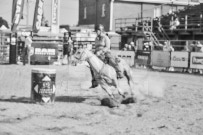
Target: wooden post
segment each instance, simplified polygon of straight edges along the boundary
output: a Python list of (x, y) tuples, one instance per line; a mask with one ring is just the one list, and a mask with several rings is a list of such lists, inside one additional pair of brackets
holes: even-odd
[(203, 24), (202, 19), (202, 12), (200, 15), (200, 32), (202, 32), (202, 22)]
[(187, 30), (188, 20), (188, 16), (186, 14), (185, 16), (185, 30)]

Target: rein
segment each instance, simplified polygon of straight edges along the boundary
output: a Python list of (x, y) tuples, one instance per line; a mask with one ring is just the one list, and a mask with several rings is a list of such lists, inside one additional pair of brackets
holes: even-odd
[[(104, 68), (106, 64), (102, 61), (103, 64), (101, 69), (99, 70), (98, 74), (101, 75), (101, 73)], [(89, 57), (88, 56), (87, 60), (89, 63), (91, 62), (89, 62), (91, 58), (96, 57), (99, 59), (96, 55), (93, 55)]]

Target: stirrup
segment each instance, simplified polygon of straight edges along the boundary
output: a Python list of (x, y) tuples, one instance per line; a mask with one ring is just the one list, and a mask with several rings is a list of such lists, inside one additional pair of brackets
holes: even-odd
[(117, 74), (117, 78), (119, 78), (120, 79), (124, 77), (123, 73), (119, 71), (120, 72), (116, 72)]
[(92, 85), (92, 86), (88, 88), (92, 89), (90, 88), (95, 88), (99, 86), (97, 85)]

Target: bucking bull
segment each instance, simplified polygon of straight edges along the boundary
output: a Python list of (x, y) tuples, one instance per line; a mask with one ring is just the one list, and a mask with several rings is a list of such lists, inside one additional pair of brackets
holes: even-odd
[[(89, 50), (87, 49), (79, 49), (75, 52), (74, 57), (79, 61), (86, 61), (88, 62), (90, 66), (98, 77), (97, 79), (98, 83), (102, 88), (102, 89), (106, 91), (111, 98), (115, 101), (117, 101), (116, 100), (111, 90), (110, 89), (111, 86), (114, 86), (117, 90), (120, 95), (124, 97), (125, 97), (125, 95), (121, 88), (120, 89), (117, 77), (117, 74), (114, 68), (108, 64), (105, 63), (101, 60), (94, 54)], [(143, 93), (137, 88), (136, 90), (135, 88), (135, 84), (133, 80), (131, 68), (129, 66), (123, 59), (119, 58), (118, 57), (119, 61), (118, 64), (122, 70), (123, 73), (126, 78), (127, 78), (128, 84), (130, 87), (131, 96), (136, 98), (137, 99), (143, 99), (144, 97)]]

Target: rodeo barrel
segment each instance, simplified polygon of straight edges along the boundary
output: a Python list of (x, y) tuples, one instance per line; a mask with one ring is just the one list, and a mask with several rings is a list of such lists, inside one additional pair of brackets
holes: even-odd
[(55, 100), (56, 82), (55, 84), (56, 74), (56, 70), (54, 69), (50, 69), (34, 68), (36, 69), (32, 69), (31, 82), (31, 101), (33, 102), (46, 103), (51, 102), (52, 104)]

